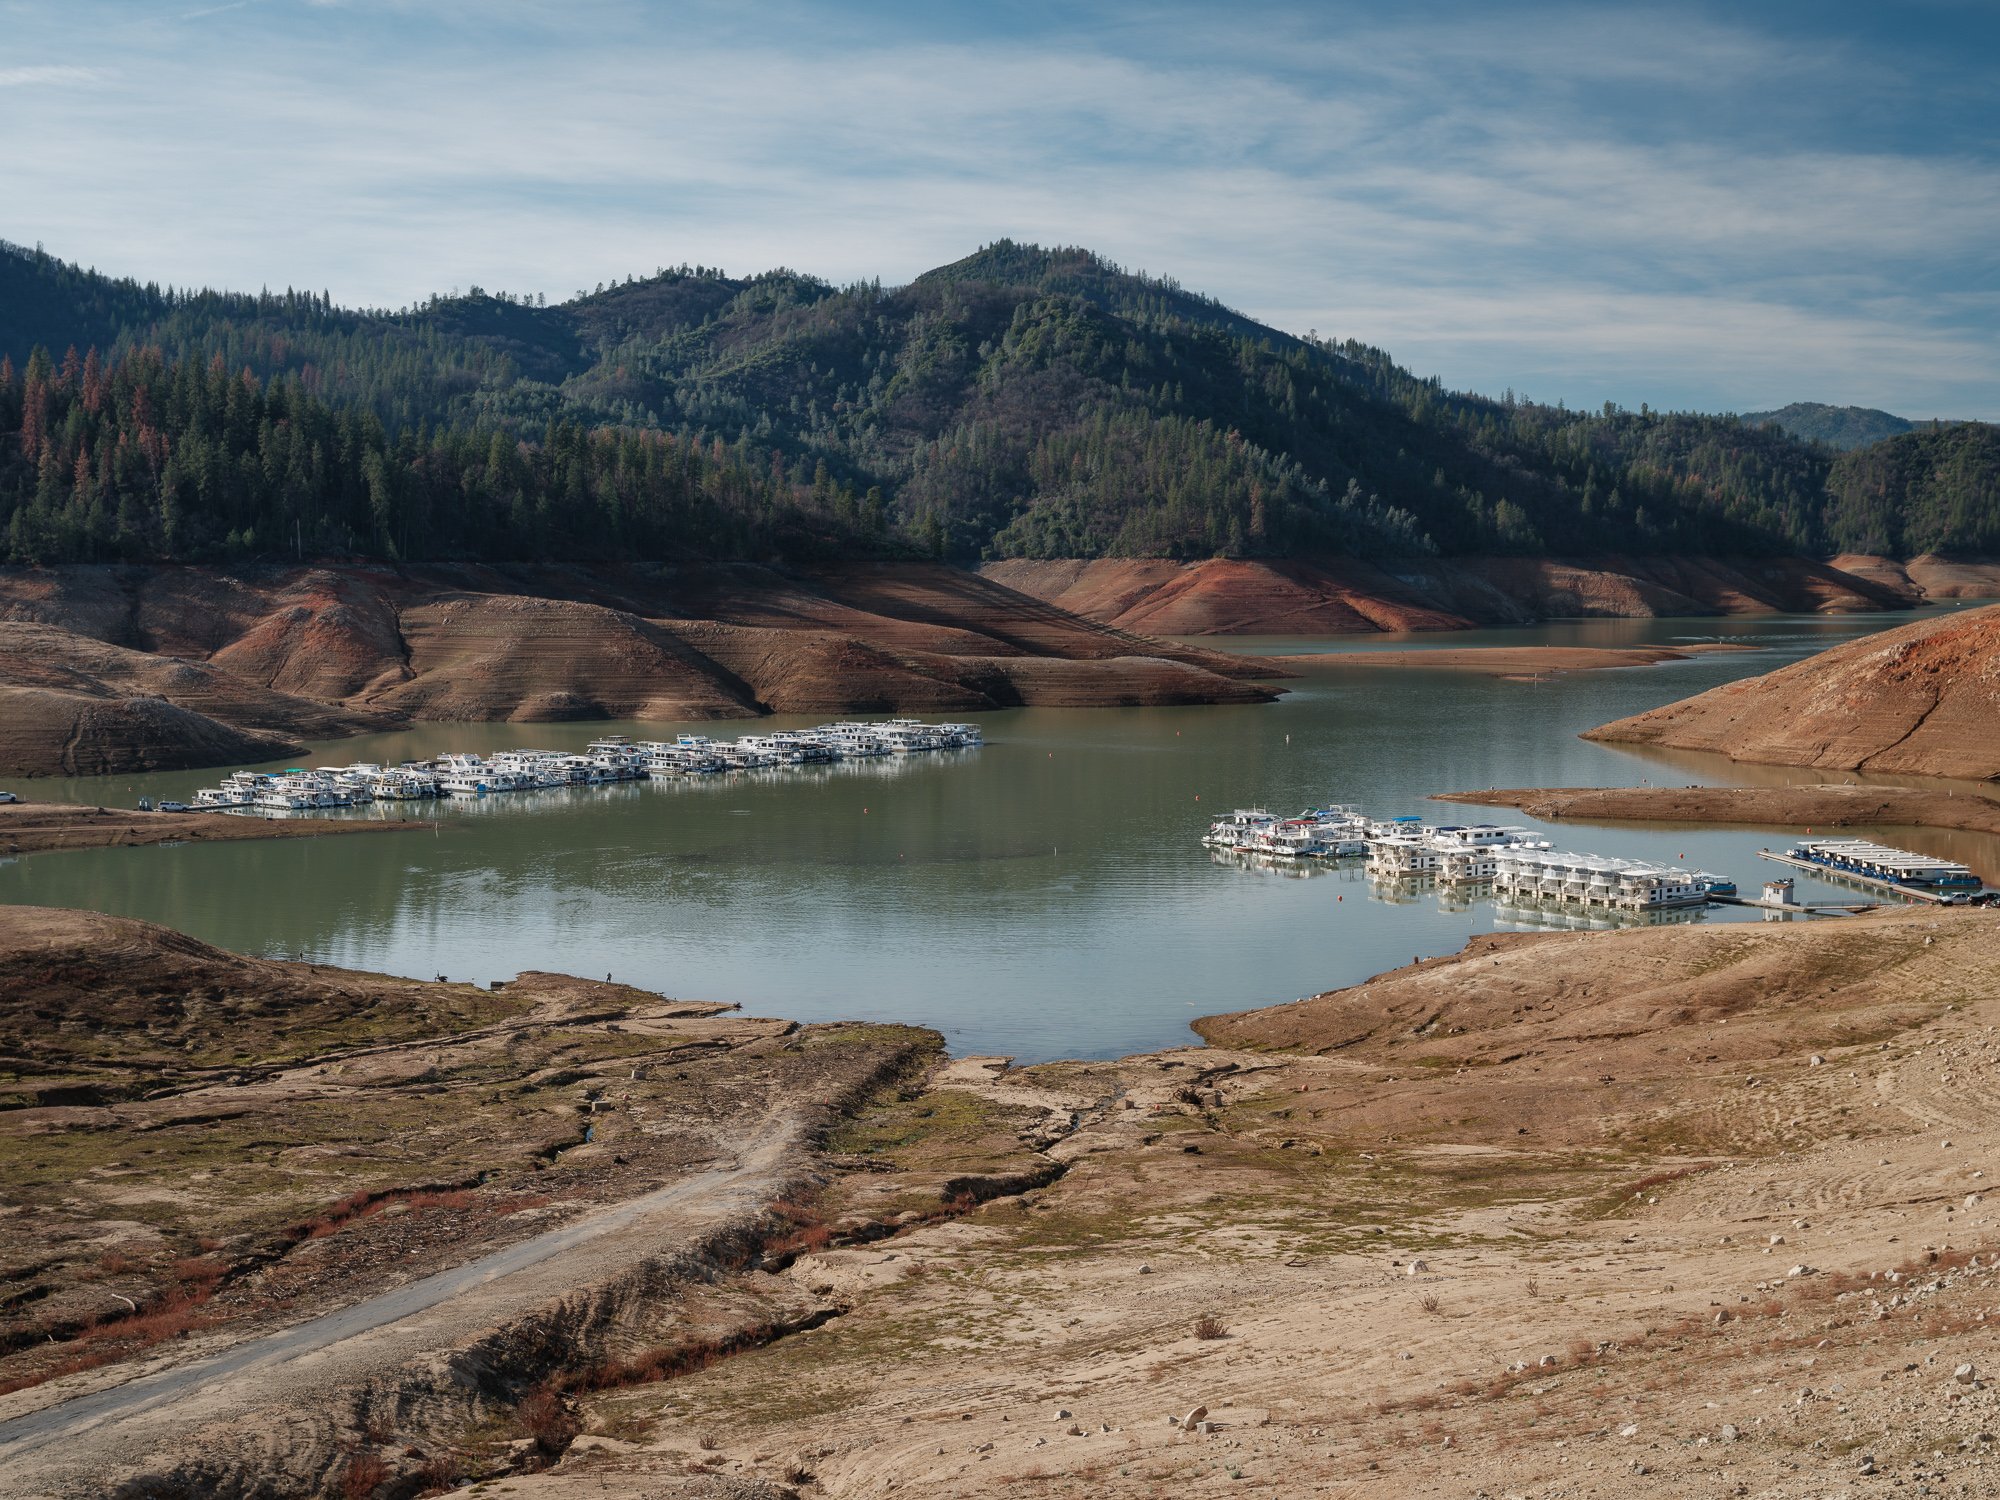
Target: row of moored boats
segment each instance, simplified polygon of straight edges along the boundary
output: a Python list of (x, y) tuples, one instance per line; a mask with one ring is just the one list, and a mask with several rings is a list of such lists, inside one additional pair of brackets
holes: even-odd
[(1261, 809), (1241, 809), (1213, 822), (1202, 843), (1233, 854), (1279, 860), (1365, 858), (1369, 874), (1391, 880), (1426, 880), (1448, 885), (1484, 885), (1500, 897), (1642, 911), (1703, 904), (1713, 897), (1735, 895), (1735, 883), (1707, 872), (1555, 849), (1551, 841), (1525, 828), (1486, 823), (1431, 825), (1416, 817), (1373, 820), (1351, 806), (1339, 805), (1281, 818)]
[(1429, 861), (1445, 855), (1507, 847), (1548, 849), (1550, 844), (1524, 829), (1489, 824), (1428, 826), (1414, 816), (1377, 821), (1350, 805), (1338, 804), (1285, 817), (1260, 809), (1239, 809), (1213, 822), (1201, 842), (1214, 849), (1295, 859), (1367, 857), (1400, 858), (1407, 852), (1414, 867), (1418, 855)]
[(884, 722), (841, 722), (809, 729), (723, 739), (686, 733), (671, 741), (635, 741), (623, 735), (592, 741), (581, 753), (522, 749), (487, 754), (453, 753), (392, 766), (367, 763), (270, 772), (236, 771), (219, 785), (196, 792), (193, 805), (201, 809), (291, 811), (346, 807), (376, 802), (490, 794), (814, 765), (977, 747), (984, 742), (978, 725), (897, 719)]

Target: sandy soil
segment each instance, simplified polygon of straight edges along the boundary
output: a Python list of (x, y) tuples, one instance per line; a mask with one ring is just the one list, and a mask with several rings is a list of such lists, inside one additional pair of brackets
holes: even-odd
[(393, 831), (430, 826), (410, 821), (277, 817), (201, 812), (181, 814), (131, 811), (25, 800), (0, 806), (0, 854), (17, 855), (72, 849), (169, 843), (305, 837), (371, 831)]
[(1974, 793), (1914, 787), (1840, 784), (1819, 786), (1540, 788), (1492, 789), (1439, 794), (1434, 800), (1477, 805), (1514, 807), (1544, 821), (1658, 821), (1698, 825), (1731, 824), (1832, 829), (1845, 826), (1930, 827), (2000, 834), (2000, 802)]
[(1705, 693), (1591, 730), (1585, 739), (1719, 753), (1739, 761), (1979, 780), (2000, 779), (2000, 606), (1951, 613), (1850, 641), (1767, 674), (1724, 684)]
[(1293, 672), (1355, 668), (1425, 668), (1471, 672), (1513, 680), (1534, 681), (1572, 672), (1646, 666), (1688, 659), (1698, 654), (1755, 650), (1756, 646), (1726, 643), (1711, 643), (1672, 647), (1595, 648), (1544, 646), (1391, 650), (1304, 654), (1277, 654), (1269, 657)]

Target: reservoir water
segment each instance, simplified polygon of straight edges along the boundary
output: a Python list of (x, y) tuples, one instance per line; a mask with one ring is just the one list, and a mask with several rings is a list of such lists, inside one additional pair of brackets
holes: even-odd
[[(1331, 668), (1292, 681), (1276, 705), (1223, 708), (1010, 711), (983, 715), (984, 749), (827, 768), (380, 807), (355, 814), (425, 819), (414, 833), (46, 854), (0, 864), (0, 902), (85, 907), (158, 921), (232, 949), (412, 975), (488, 981), (532, 968), (605, 975), (681, 997), (739, 1002), (754, 1014), (914, 1021), (940, 1028), (956, 1052), (1098, 1057), (1192, 1041), (1191, 1017), (1301, 996), (1460, 947), (1471, 933), (1533, 925), (1484, 901), (1377, 890), (1354, 862), (1303, 879), (1217, 862), (1196, 843), (1211, 818), (1235, 807), (1354, 803), (1373, 814), (1528, 823), (1524, 816), (1427, 803), (1430, 792), (1500, 786), (1818, 781), (1851, 778), (1615, 749), (1578, 740), (1578, 731), (1902, 622), (1883, 616), (1585, 622), (1445, 636), (1203, 644), (1294, 652), (1504, 644), (1613, 645), (1736, 640), (1758, 649), (1526, 683), (1442, 670)], [(1560, 826), (1557, 847), (1699, 865), (1754, 888), (1779, 870), (1754, 856), (1785, 837), (1767, 830)], [(611, 730), (658, 738), (690, 725), (441, 725), (321, 746), (298, 764), (388, 763), (450, 749), (578, 746)], [(220, 771), (22, 784), (33, 797), (129, 806), (141, 795), (187, 798)], [(1878, 830), (1902, 843), (2000, 873), (1994, 840), (1934, 831)], [(1763, 914), (1719, 907), (1692, 921), (1761, 920)], [(1800, 899), (1854, 899), (1804, 877)], [(755, 720), (747, 733), (801, 721)]]

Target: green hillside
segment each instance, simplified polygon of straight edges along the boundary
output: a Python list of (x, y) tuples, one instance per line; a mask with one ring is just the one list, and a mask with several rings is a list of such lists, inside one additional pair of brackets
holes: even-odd
[[(742, 280), (687, 265), (601, 287), (557, 307), (479, 289), (400, 310), (340, 309), (321, 293), (195, 294), (105, 279), (36, 251), (0, 251), (0, 519), (11, 557), (260, 555), (278, 546), (405, 557), (913, 550), (943, 557), (1647, 552), (1744, 554), (1844, 550), (1885, 534), (1941, 552), (1989, 546), (1986, 449), (1927, 479), (1911, 464), (1852, 471), (1826, 447), (1730, 417), (1607, 408), (1589, 413), (1447, 391), (1369, 346), (1294, 338), (1163, 279), (1132, 275), (1085, 251), (1000, 242), (901, 287), (837, 286), (783, 269)], [(634, 498), (582, 459), (556, 464), (556, 453), (629, 451), (665, 454), (714, 504)], [(230, 430), (231, 483), (185, 487), (191, 455), (215, 452), (214, 403), (239, 388), (271, 433)], [(223, 380), (221, 395), (133, 412), (133, 392)], [(91, 398), (71, 349), (99, 352), (99, 396)], [(307, 415), (335, 438), (297, 448)], [(365, 506), (370, 454), (389, 479)], [(178, 525), (136, 524), (173, 501)], [(138, 464), (142, 427), (161, 461)], [(455, 509), (437, 499), (446, 487), (471, 498)]]
[(1773, 411), (1742, 413), (1743, 422), (1754, 427), (1772, 423), (1791, 435), (1807, 442), (1819, 442), (1844, 452), (1858, 449), (1910, 431), (1918, 424), (1880, 409), (1851, 406), (1836, 406), (1814, 402), (1796, 402)]

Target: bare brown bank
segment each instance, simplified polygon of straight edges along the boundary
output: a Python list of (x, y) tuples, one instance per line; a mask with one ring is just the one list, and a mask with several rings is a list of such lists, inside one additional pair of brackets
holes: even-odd
[(1008, 1071), (997, 1058), (955, 1061), (924, 1092), (886, 1098), (832, 1140), (863, 1166), (835, 1190), (858, 1210), (933, 1191), (951, 1160), (1017, 1161), (1026, 1191), (879, 1242), (814, 1252), (787, 1274), (848, 1307), (823, 1326), (660, 1383), (601, 1389), (579, 1400), (586, 1432), (554, 1470), (515, 1482), (522, 1500), (720, 1496), (1159, 1496), (1224, 1491), (1256, 1494), (1821, 1495), (1898, 1482), (1957, 1497), (1989, 1494), (1995, 1394), (1986, 1387), (1996, 1216), (1984, 1199), (2000, 1058), (1986, 1028), (2000, 1018), (2000, 923), (1983, 914), (1478, 939), (1463, 953), (1301, 1003), (1200, 1022), (1210, 1048)]
[(1683, 646), (1607, 648), (1536, 646), (1450, 649), (1374, 650), (1271, 655), (1266, 658), (1295, 673), (1354, 668), (1415, 668), (1469, 672), (1529, 682), (1573, 672), (1641, 667), (1688, 659), (1700, 654), (1756, 650), (1755, 646), (1724, 643), (1707, 643)]
[[(1162, 560), (1008, 560), (983, 565), (984, 576), (1084, 616), (1119, 628), (1166, 636), (1222, 634), (1312, 635), (1460, 629), (1578, 617), (1631, 617), (1798, 612), (1842, 613), (1913, 607), (1927, 596), (1913, 573), (1870, 566), (1859, 572), (1803, 558), (1739, 559), (1628, 556), (1576, 559), (1501, 557), (1412, 558), (1375, 564), (1352, 559), (1212, 559), (1188, 564)], [(1881, 564), (1882, 559), (1852, 559), (1858, 564)]]
[(775, 1206), (811, 1189), (814, 1138), (882, 1079), (935, 1054), (936, 1034), (906, 1027), (800, 1026), (561, 975), (526, 974), (498, 991), (236, 956), (150, 924), (69, 911), (8, 907), (0, 936), (0, 1400), (0, 1490), (9, 1495), (166, 1495), (354, 1495), (372, 1465), (399, 1476), (404, 1494), (466, 1472), (512, 1469), (538, 1441), (562, 1448), (530, 1400), (540, 1381), (666, 1339), (689, 1285), (783, 1256), (801, 1221)]
[(1438, 794), (1433, 800), (1488, 806), (1515, 807), (1545, 821), (1656, 821), (1705, 825), (1723, 823), (1830, 829), (1848, 825), (1940, 828), (2000, 834), (2000, 802), (1977, 794), (1939, 789), (1848, 785), (1817, 786), (1725, 788), (1703, 787), (1515, 788)]
[(910, 563), (788, 574), (745, 565), (584, 572), (556, 569), (316, 567), (238, 571), (173, 567), (0, 568), (0, 774), (89, 774), (234, 763), (292, 753), (303, 739), (331, 738), (420, 721), (746, 718), (766, 713), (957, 712), (1025, 705), (1104, 706), (1264, 702), (1275, 695), (1250, 679), (1283, 674), (1269, 663), (1148, 639), (1082, 619), (986, 579), (945, 567)]
[(0, 806), (0, 854), (17, 855), (96, 847), (153, 845), (165, 843), (297, 838), (333, 834), (397, 831), (429, 826), (413, 821), (307, 818), (268, 818), (239, 814), (196, 812), (182, 814), (117, 810), (97, 807), (24, 801)]
[[(600, 987), (534, 975), (502, 994), (414, 985), (395, 1003), (354, 974), (260, 965), (257, 979), (303, 1006), (304, 1035), (265, 1086), (312, 1109), (399, 1092), (468, 1122), (451, 1153), (506, 1157), (595, 1085), (646, 1107), (570, 1113), (620, 1137), (571, 1147), (553, 1169), (587, 1193), (634, 1149), (650, 1181), (676, 1139), (693, 1163), (750, 1149), (730, 1133), (778, 1067), (879, 1086), (822, 1124), (818, 1197), (795, 1197), (757, 1257), (683, 1259), (622, 1301), (597, 1294), (602, 1245), (520, 1269), (506, 1327), (546, 1329), (539, 1341), (476, 1332), (498, 1309), (469, 1289), (410, 1322), (462, 1352), (402, 1362), (379, 1331), (221, 1387), (147, 1427), (97, 1428), (17, 1457), (0, 1415), (0, 1472), (12, 1485), (141, 1470), (237, 1495), (256, 1482), (333, 1495), (502, 1470), (522, 1500), (1186, 1493), (1218, 1485), (1251, 1493), (1827, 1494), (1874, 1474), (1946, 1496), (1987, 1495), (1995, 1216), (1984, 1201), (2000, 1084), (2000, 916), (1929, 913), (1786, 924), (1479, 938), (1462, 953), (1301, 1002), (1199, 1022), (1210, 1047), (1018, 1070), (973, 1057), (897, 1074), (888, 1028), (724, 1037)], [(388, 1197), (272, 1264), (315, 1307), (444, 1266), (535, 1222), (513, 1175), (483, 1187)], [(91, 1203), (55, 1254), (78, 1291), (104, 1275), (101, 1224), (129, 1221), (147, 1173), (226, 1208), (254, 1160), (215, 1187), (143, 1162), (151, 1143), (188, 1153), (211, 1131), (270, 1132), (270, 1118), (200, 1123), (217, 1096), (203, 1089), (124, 1105), (116, 1121), (18, 1111), (14, 1151), (98, 1150), (139, 1169), (86, 1175)], [(127, 923), (61, 940), (110, 946), (150, 993), (254, 994), (214, 967), (242, 961)], [(360, 993), (407, 1030), (311, 1059)], [(198, 1013), (148, 1035), (169, 1067), (210, 1068)], [(352, 1173), (372, 1160), (355, 1124), (312, 1169)], [(479, 1080), (515, 1099), (527, 1117), (480, 1103)], [(246, 1013), (252, 1039), (292, 1001)]]
[(1742, 762), (1914, 774), (1970, 780), (2000, 779), (2000, 605), (1939, 616), (1848, 642), (1764, 675), (1731, 682), (1693, 697), (1588, 731), (1586, 739), (1716, 752)]

